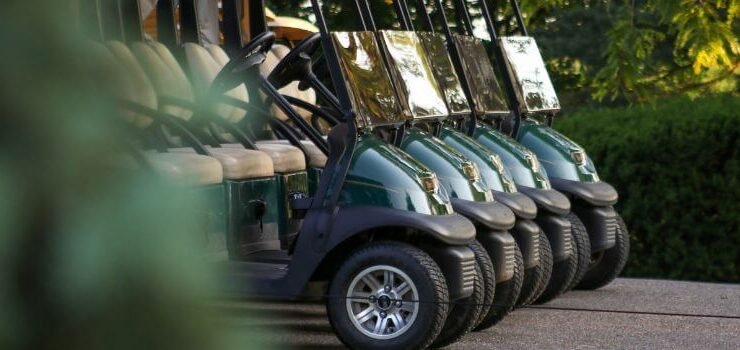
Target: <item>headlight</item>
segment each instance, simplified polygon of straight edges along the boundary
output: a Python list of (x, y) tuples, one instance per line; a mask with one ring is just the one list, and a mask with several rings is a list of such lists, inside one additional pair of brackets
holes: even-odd
[(496, 155), (497, 154), (492, 154), (491, 156), (491, 160), (497, 170), (500, 174), (503, 174), (504, 170), (504, 166), (500, 156)]
[(480, 178), (479, 170), (475, 164), (470, 162), (466, 162), (462, 164), (462, 169), (468, 180), (474, 181), (478, 181)]
[(540, 172), (540, 165), (536, 155), (532, 154), (526, 154), (526, 159), (532, 171), (536, 173)]
[(432, 173), (427, 173), (421, 177), (422, 185), (425, 191), (429, 193), (434, 193), (434, 194), (438, 193), (439, 189), (439, 182), (436, 176), (436, 174)]
[(586, 162), (586, 156), (584, 151), (581, 150), (571, 151), (571, 157), (576, 164), (579, 165), (584, 165)]

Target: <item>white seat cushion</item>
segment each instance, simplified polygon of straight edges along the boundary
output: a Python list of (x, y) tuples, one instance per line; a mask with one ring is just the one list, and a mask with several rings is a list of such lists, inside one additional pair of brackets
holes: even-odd
[[(217, 159), (223, 169), (223, 178), (231, 180), (242, 180), (266, 177), (270, 177), (274, 175), (273, 163), (269, 155), (261, 151), (233, 148), (220, 148), (206, 147), (213, 158)], [(184, 154), (193, 154), (196, 152), (191, 148), (176, 148), (169, 151), (173, 153)]]
[(267, 153), (272, 158), (275, 169), (275, 172), (282, 173), (288, 173), (306, 170), (306, 165), (305, 156), (300, 149), (291, 145), (286, 145), (266, 143), (260, 140), (257, 144), (257, 148), (261, 151)]
[[(303, 171), (306, 169), (306, 164), (305, 157), (302, 151), (298, 148), (288, 144), (283, 144), (275, 143), (272, 141), (259, 141), (256, 143), (259, 151), (266, 153), (272, 160), (275, 173), (289, 173)], [(222, 147), (227, 148), (234, 148), (243, 149), (243, 145), (239, 144), (223, 144)]]
[[(326, 164), (327, 160), (327, 156), (312, 142), (307, 140), (302, 140), (301, 142), (303, 146), (306, 150), (309, 160), (309, 165), (313, 167), (320, 168), (324, 168)], [(272, 141), (263, 141), (263, 143), (279, 144), (286, 145), (290, 145), (290, 142), (287, 140), (276, 140)]]
[(222, 167), (218, 160), (214, 158), (197, 154), (175, 153), (168, 153), (146, 152), (146, 157), (156, 172), (171, 180), (180, 181), (191, 184), (200, 185), (220, 184), (223, 180), (223, 172)]

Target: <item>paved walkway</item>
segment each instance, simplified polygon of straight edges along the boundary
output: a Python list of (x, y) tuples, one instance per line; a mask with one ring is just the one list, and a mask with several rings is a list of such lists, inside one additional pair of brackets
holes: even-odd
[[(619, 279), (607, 287), (597, 291), (579, 291), (571, 292), (545, 305), (517, 310), (497, 326), (483, 332), (471, 333), (448, 349), (652, 349), (740, 349), (740, 285), (731, 285), (635, 279)], [(339, 349), (343, 347), (333, 334), (322, 305), (308, 304), (263, 304), (225, 303), (222, 308), (230, 314), (225, 322), (228, 329), (240, 332), (257, 330), (265, 342), (278, 348), (319, 349)], [(273, 317), (246, 318), (247, 313)]]

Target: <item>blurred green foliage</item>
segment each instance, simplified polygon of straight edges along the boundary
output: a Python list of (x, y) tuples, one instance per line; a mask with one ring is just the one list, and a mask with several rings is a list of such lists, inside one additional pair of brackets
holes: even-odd
[[(130, 158), (128, 139), (117, 124), (118, 114), (113, 98), (102, 91), (109, 91), (103, 71), (90, 55), (78, 30), (75, 10), (65, 1), (5, 1), (0, 16), (0, 38), (6, 47), (0, 68), (0, 265), (0, 349), (214, 349), (245, 348), (251, 344), (224, 334), (212, 320), (215, 315), (205, 302), (217, 286), (204, 259), (202, 229), (204, 220), (199, 198), (185, 188), (161, 181)], [(246, 330), (238, 335), (248, 337), (250, 333)]]
[(683, 97), (661, 100), (652, 105), (624, 108), (583, 110), (556, 121), (555, 127), (586, 148), (598, 167), (601, 178), (613, 184), (620, 192), (619, 210), (624, 216), (632, 235), (632, 251), (625, 274), (629, 276), (731, 282), (740, 282), (740, 160), (740, 100), (735, 93), (693, 100)]

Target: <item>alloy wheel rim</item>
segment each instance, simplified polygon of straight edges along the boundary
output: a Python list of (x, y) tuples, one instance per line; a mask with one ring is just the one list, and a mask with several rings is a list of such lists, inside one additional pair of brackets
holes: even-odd
[(348, 315), (356, 329), (368, 337), (375, 339), (393, 339), (408, 331), (416, 320), (419, 310), (418, 299), (419, 295), (416, 286), (408, 275), (395, 267), (384, 265), (378, 265), (366, 269), (357, 274), (348, 288), (346, 303)]

